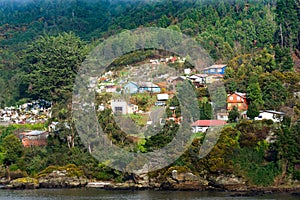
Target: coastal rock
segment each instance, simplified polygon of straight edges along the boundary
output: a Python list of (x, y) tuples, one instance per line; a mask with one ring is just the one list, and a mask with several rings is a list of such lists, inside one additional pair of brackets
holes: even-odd
[(107, 188), (111, 186), (112, 184), (111, 182), (105, 181), (101, 181), (99, 182), (90, 182), (85, 186), (88, 188)]
[(35, 189), (39, 187), (39, 183), (37, 179), (32, 178), (28, 177), (24, 177), (26, 178), (20, 178), (10, 181), (10, 183), (4, 188), (11, 189)]
[(150, 187), (149, 186), (149, 178), (148, 174), (141, 174), (137, 175), (134, 175), (134, 183), (135, 183), (137, 187), (142, 188)]
[(218, 176), (212, 176), (208, 177), (209, 183), (209, 185), (211, 188), (223, 190), (237, 191), (241, 191), (246, 190), (247, 186), (246, 182), (240, 177), (236, 177), (235, 175), (220, 175)]
[(201, 177), (197, 176), (190, 172), (179, 172), (176, 170), (172, 170), (171, 176), (170, 177), (166, 177), (167, 181), (162, 184), (161, 187), (164, 189), (186, 190), (204, 190), (208, 185), (208, 181), (203, 177)]
[(38, 179), (40, 187), (43, 188), (70, 188), (81, 187), (86, 186), (88, 182), (86, 178), (82, 177), (72, 176), (69, 175), (66, 170), (59, 171), (55, 170), (53, 172), (45, 176), (41, 177)]

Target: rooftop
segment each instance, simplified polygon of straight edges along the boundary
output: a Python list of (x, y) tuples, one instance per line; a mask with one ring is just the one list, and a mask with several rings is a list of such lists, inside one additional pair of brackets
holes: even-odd
[(226, 121), (220, 120), (198, 120), (191, 125), (193, 126), (207, 127), (212, 126), (221, 126), (226, 124)]
[(20, 133), (23, 135), (30, 136), (36, 136), (46, 133), (46, 131), (34, 130), (33, 131)]
[(205, 68), (204, 69), (204, 70), (211, 69), (221, 69), (227, 66), (226, 64), (220, 64), (216, 65), (213, 65), (209, 67)]

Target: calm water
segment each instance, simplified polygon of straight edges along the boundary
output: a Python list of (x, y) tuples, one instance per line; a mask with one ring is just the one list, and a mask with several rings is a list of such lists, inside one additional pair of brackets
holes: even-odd
[(211, 192), (199, 192), (191, 191), (193, 192), (181, 191), (108, 191), (97, 189), (40, 189), (38, 190), (0, 190), (0, 199), (3, 200), (94, 200), (98, 199), (109, 200), (151, 200), (165, 200), (170, 199), (179, 200), (183, 200), (187, 199), (192, 200), (255, 200), (257, 199), (262, 200), (300, 200), (299, 196), (293, 196), (289, 194), (278, 194), (261, 196), (253, 197), (230, 197), (231, 193)]

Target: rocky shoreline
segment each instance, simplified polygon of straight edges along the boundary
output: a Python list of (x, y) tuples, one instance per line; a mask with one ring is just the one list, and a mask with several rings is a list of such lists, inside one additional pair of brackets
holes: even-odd
[(129, 180), (122, 183), (117, 183), (109, 181), (91, 181), (84, 177), (68, 176), (67, 171), (56, 171), (56, 170), (44, 176), (37, 178), (32, 178), (28, 177), (20, 178), (10, 181), (3, 179), (0, 182), (2, 185), (1, 189), (28, 189), (51, 188), (80, 188), (84, 187), (89, 188), (96, 188), (108, 190), (171, 190), (204, 191), (217, 191), (232, 192), (234, 196), (254, 196), (275, 193), (290, 193), (300, 196), (300, 184), (292, 185), (287, 185), (264, 187), (260, 187), (248, 185), (241, 177), (237, 177), (233, 175), (222, 175), (214, 177), (200, 177), (188, 172), (178, 172), (177, 170), (173, 170), (171, 175), (167, 177), (164, 177), (163, 181), (159, 181), (158, 178), (150, 178), (146, 173), (138, 176), (134, 176), (133, 180)]

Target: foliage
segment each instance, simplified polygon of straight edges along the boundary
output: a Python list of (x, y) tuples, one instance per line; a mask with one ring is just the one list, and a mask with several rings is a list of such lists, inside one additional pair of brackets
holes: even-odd
[(237, 130), (231, 127), (225, 127), (221, 132), (221, 134), (217, 144), (215, 145), (211, 151), (207, 156), (200, 160), (201, 165), (205, 167), (205, 169), (212, 173), (228, 173), (233, 172), (234, 169), (232, 161), (232, 156), (234, 156), (235, 152), (238, 148), (238, 143), (237, 139), (239, 134)]
[[(112, 35), (133, 28), (155, 26), (167, 28), (189, 35), (197, 40), (217, 63), (228, 63), (224, 79), (226, 91), (217, 85), (215, 91), (210, 91), (206, 88), (197, 88), (196, 93), (201, 102), (197, 105), (191, 105), (200, 108), (200, 119), (212, 119), (212, 112), (225, 107), (226, 93), (247, 92), (247, 98), (250, 103), (248, 113), (249, 118), (257, 116), (258, 109), (294, 109), (295, 113), (299, 111), (299, 100), (294, 96), (294, 92), (300, 92), (299, 75), (293, 71), (294, 63), (291, 54), (300, 48), (299, 31), (299, 2), (293, 0), (237, 1), (213, 0), (208, 3), (188, 1), (121, 1), (117, 2), (97, 0), (92, 2), (85, 0), (67, 1), (29, 1), (22, 3), (18, 1), (0, 1), (0, 8), (0, 88), (0, 107), (11, 106), (26, 100), (42, 98), (54, 101), (53, 120), (60, 121), (61, 130), (48, 136), (48, 147), (23, 148), (19, 140), (13, 134), (26, 129), (45, 129), (45, 125), (16, 125), (0, 128), (0, 164), (4, 163), (11, 172), (7, 174), (13, 178), (22, 177), (27, 173), (32, 176), (41, 175), (54, 169), (65, 169), (68, 163), (73, 175), (84, 175), (89, 178), (122, 181), (126, 179), (127, 174), (112, 169), (98, 163), (82, 145), (74, 130), (70, 107), (72, 87), (78, 68), (88, 52), (88, 48), (96, 45)], [(172, 169), (212, 174), (221, 173), (231, 173), (241, 175), (255, 185), (271, 185), (278, 174), (292, 174), (294, 179), (299, 179), (299, 125), (293, 124), (298, 118), (294, 118), (289, 123), (285, 121), (278, 127), (270, 121), (260, 121), (241, 120), (236, 126), (224, 128), (218, 143), (207, 157), (199, 159), (199, 149), (204, 136), (196, 137), (190, 147), (169, 169), (165, 168), (157, 172), (168, 176)], [(110, 108), (98, 113), (98, 120), (113, 143), (130, 151), (141, 152), (153, 151), (167, 145), (174, 137), (179, 126), (169, 120), (158, 134), (135, 143), (119, 128), (114, 120)], [(148, 49), (129, 53), (115, 60), (110, 67), (115, 70), (120, 66), (139, 62), (155, 56), (156, 50)], [(140, 109), (148, 111), (156, 98), (145, 95), (136, 95), (130, 101), (139, 105)], [(172, 117), (173, 112), (178, 118), (181, 114), (178, 98), (173, 98), (168, 102), (176, 111), (166, 108), (168, 117)], [(98, 95), (96, 100), (108, 106), (111, 95)], [(277, 140), (274, 145), (266, 144), (265, 140), (272, 132), (276, 133)], [(230, 121), (234, 121), (239, 114), (234, 109), (230, 114)], [(213, 108), (204, 98), (209, 98), (209, 92), (213, 98)], [(126, 41), (128, 50), (132, 47), (132, 41)], [(182, 68), (186, 66), (174, 64), (173, 67)], [(72, 141), (67, 140), (71, 135)]]
[(264, 160), (265, 148), (263, 145), (258, 147), (258, 149), (248, 148), (244, 148), (240, 149), (238, 153), (234, 159), (235, 164), (234, 166), (238, 169), (235, 171), (239, 171), (239, 173), (243, 175), (246, 179), (250, 181), (251, 184), (262, 186), (266, 186), (271, 185), (274, 183), (275, 177), (279, 175), (281, 170), (280, 169), (280, 168), (276, 162), (265, 162)]
[(279, 159), (282, 160), (282, 168), (283, 172), (288, 172), (292, 173), (296, 170), (295, 169), (294, 165), (299, 164), (300, 158), (299, 152), (300, 150), (300, 135), (299, 133), (300, 127), (299, 123), (296, 123), (296, 124), (288, 126), (288, 124), (284, 124), (276, 131), (276, 135), (278, 139), (277, 141), (276, 139), (275, 147), (278, 152)]
[(294, 64), (293, 60), (291, 56), (288, 48), (280, 48), (279, 44), (278, 46), (277, 44), (275, 48), (274, 47), (275, 53), (276, 68), (281, 71), (289, 71), (289, 70), (293, 69)]
[(233, 110), (230, 110), (228, 117), (228, 121), (231, 122), (237, 122), (240, 116), (240, 114), (236, 106), (235, 106), (231, 109)]
[(269, 133), (273, 129), (272, 124), (270, 126), (267, 122), (263, 121), (242, 120), (241, 120), (236, 126), (236, 129), (240, 131), (241, 134), (239, 138), (239, 144), (242, 148), (247, 147), (249, 147), (254, 148), (258, 143), (259, 142), (264, 141)]
[(272, 75), (272, 74), (267, 73), (265, 74), (261, 74), (259, 81), (263, 96), (264, 106), (265, 109), (273, 109), (275, 110), (282, 106), (285, 102), (287, 98), (287, 91), (285, 87), (283, 86), (282, 82)]
[(253, 120), (254, 118), (259, 116), (259, 108), (257, 103), (255, 102), (251, 102), (248, 107), (247, 113), (247, 117), (248, 117)]
[(2, 142), (3, 148), (5, 151), (5, 155), (4, 164), (7, 165), (16, 164), (21, 157), (23, 153), (23, 146), (19, 139), (14, 135), (13, 134), (9, 134), (4, 138)]
[(254, 75), (250, 77), (249, 84), (247, 88), (247, 100), (251, 103), (253, 103), (257, 105), (255, 106), (263, 105), (262, 95), (261, 88), (260, 88), (257, 75)]
[(49, 36), (47, 35), (39, 38), (30, 45), (26, 51), (26, 60), (29, 65), (29, 73), (28, 78), (30, 95), (34, 98), (40, 98), (51, 101), (55, 104), (58, 102), (65, 102), (69, 96), (69, 94), (73, 89), (73, 83), (79, 66), (84, 59), (87, 52), (87, 50), (83, 42), (73, 33), (63, 33), (56, 36)]
[(37, 176), (38, 178), (46, 176), (54, 171), (66, 171), (66, 175), (69, 177), (82, 177), (83, 175), (83, 170), (77, 167), (76, 165), (72, 164), (67, 164), (69, 165), (58, 167), (60, 166), (49, 166), (45, 169), (38, 173)]
[(212, 119), (213, 115), (212, 110), (212, 106), (209, 102), (205, 102), (201, 101), (200, 103), (199, 101), (200, 116), (200, 120), (207, 120)]

